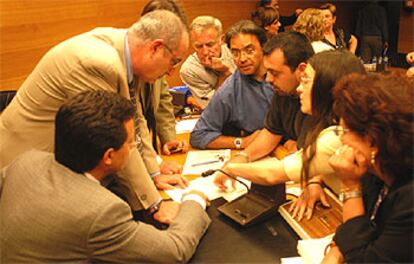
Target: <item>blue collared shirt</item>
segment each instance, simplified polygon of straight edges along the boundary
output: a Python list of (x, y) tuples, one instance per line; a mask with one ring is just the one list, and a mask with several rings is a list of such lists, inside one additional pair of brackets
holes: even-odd
[(204, 149), (212, 141), (221, 135), (240, 136), (241, 131), (248, 135), (264, 127), (264, 120), (271, 103), (274, 93), (271, 85), (263, 81), (259, 81), (250, 76), (242, 75), (238, 70), (226, 80), (205, 109), (191, 134), (190, 142), (193, 147)]

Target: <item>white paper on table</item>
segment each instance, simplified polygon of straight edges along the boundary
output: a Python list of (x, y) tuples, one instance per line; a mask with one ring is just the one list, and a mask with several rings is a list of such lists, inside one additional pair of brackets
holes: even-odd
[(177, 134), (190, 133), (192, 132), (199, 118), (197, 118), (193, 119), (181, 120), (177, 122), (175, 128), (176, 128), (176, 132)]
[[(210, 199), (208, 200), (213, 200), (222, 197), (228, 201), (235, 199), (244, 194), (247, 193), (246, 187), (236, 181), (236, 187), (233, 189), (231, 186), (231, 182), (227, 180), (228, 191), (221, 191), (214, 183), (215, 174), (205, 177), (201, 177), (191, 181), (190, 182), (188, 187), (184, 189), (177, 188), (172, 190), (167, 190), (165, 191), (173, 201), (181, 202), (181, 198), (183, 194), (188, 192), (192, 190), (197, 190), (202, 192)], [(247, 180), (242, 180), (250, 187), (251, 183)]]
[(297, 246), (298, 252), (306, 264), (317, 264), (321, 263), (324, 257), (324, 254), (326, 246), (331, 242), (334, 235), (335, 234), (332, 234), (325, 237), (319, 239), (315, 239), (299, 240)]
[(289, 257), (285, 258), (280, 258), (281, 262), (281, 264), (303, 264), (304, 262), (302, 258), (300, 257)]
[[(231, 152), (230, 149), (222, 149), (220, 150), (205, 150), (189, 151), (187, 155), (186, 161), (183, 170), (182, 175), (200, 175), (204, 172), (208, 170), (215, 169), (220, 169), (224, 164), (224, 163), (230, 159)], [(195, 164), (209, 161), (218, 161), (213, 163), (202, 165), (196, 166), (192, 166)], [(219, 161), (219, 157), (223, 157), (223, 160)]]

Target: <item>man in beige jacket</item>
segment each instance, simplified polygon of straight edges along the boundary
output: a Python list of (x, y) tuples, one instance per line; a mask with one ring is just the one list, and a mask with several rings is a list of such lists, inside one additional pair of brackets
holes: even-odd
[[(19, 89), (14, 99), (0, 116), (0, 168), (4, 167), (20, 154), (33, 148), (52, 152), (54, 148), (54, 116), (60, 106), (64, 101), (85, 90), (104, 90), (118, 93), (125, 97), (130, 98), (129, 88), (135, 88), (135, 95), (139, 92), (137, 88), (140, 82), (147, 82), (151, 83), (172, 71), (185, 55), (189, 45), (189, 37), (185, 26), (176, 15), (168, 11), (161, 10), (148, 13), (128, 29), (98, 28), (64, 41), (47, 52)], [(145, 209), (152, 214), (159, 208), (168, 209), (168, 202), (161, 203), (161, 198), (154, 184), (163, 185), (162, 183), (185, 185), (183, 179), (177, 175), (162, 175), (156, 160), (156, 154), (151, 145), (146, 121), (142, 114), (142, 109), (138, 99), (137, 103), (138, 123), (142, 145), (142, 157), (137, 149), (132, 152), (125, 168), (116, 177), (122, 193), (126, 198), (133, 210)]]

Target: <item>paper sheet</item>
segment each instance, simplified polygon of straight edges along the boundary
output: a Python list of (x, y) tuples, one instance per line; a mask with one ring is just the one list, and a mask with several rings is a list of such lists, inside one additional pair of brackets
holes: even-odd
[(334, 235), (335, 234), (332, 234), (325, 237), (318, 239), (314, 239), (300, 240), (299, 239), (297, 248), (299, 253), (303, 260), (305, 264), (317, 264), (321, 263), (324, 257), (324, 252), (327, 245), (331, 242)]
[[(181, 202), (181, 198), (183, 194), (188, 192), (191, 190), (198, 190), (204, 193), (209, 199), (209, 200), (213, 200), (222, 197), (228, 201), (231, 201), (248, 192), (245, 186), (238, 182), (236, 182), (236, 187), (233, 189), (229, 180), (227, 183), (228, 189), (226, 192), (221, 191), (214, 183), (215, 174), (205, 177), (201, 177), (191, 181), (188, 187), (184, 189), (179, 189), (179, 188), (171, 190), (167, 190), (166, 192), (174, 201)], [(243, 179), (239, 179), (244, 182), (250, 187), (250, 182)]]
[[(224, 149), (220, 150), (207, 150), (189, 151), (187, 155), (186, 161), (183, 170), (182, 175), (200, 175), (204, 172), (211, 169), (220, 169), (224, 164), (224, 163), (230, 159), (231, 152), (230, 149)], [(214, 163), (200, 164), (206, 162), (210, 162), (210, 161)], [(222, 160), (219, 158), (222, 157)]]
[(176, 132), (177, 134), (190, 133), (192, 132), (198, 120), (198, 118), (194, 118), (196, 119), (190, 119), (178, 121), (176, 124)]

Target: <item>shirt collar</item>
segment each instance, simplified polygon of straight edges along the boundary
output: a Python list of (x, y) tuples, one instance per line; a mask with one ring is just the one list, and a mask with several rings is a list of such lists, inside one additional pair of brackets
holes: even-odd
[(128, 38), (127, 33), (125, 37), (124, 48), (124, 53), (126, 61), (127, 71), (127, 76), (128, 84), (130, 84), (132, 83), (134, 78), (133, 73), (133, 69), (131, 61), (131, 57), (128, 42)]
[(94, 177), (89, 173), (85, 172), (84, 174), (86, 177), (87, 178), (94, 182), (98, 183), (99, 184), (101, 183)]

